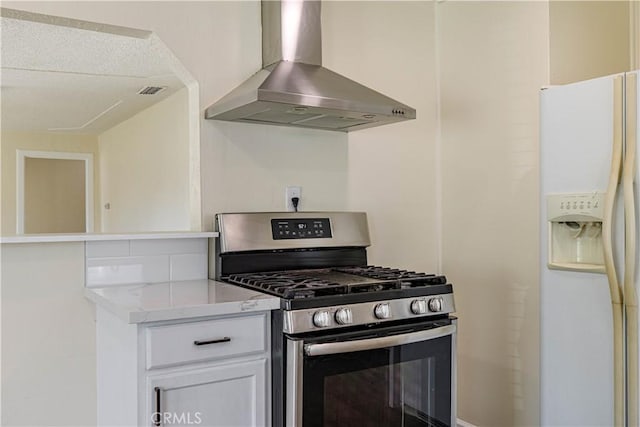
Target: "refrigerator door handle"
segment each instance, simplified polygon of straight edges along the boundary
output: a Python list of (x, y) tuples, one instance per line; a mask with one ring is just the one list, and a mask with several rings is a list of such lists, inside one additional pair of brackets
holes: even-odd
[(614, 426), (623, 426), (625, 421), (625, 405), (624, 339), (623, 324), (623, 295), (619, 285), (613, 255), (613, 241), (612, 237), (613, 227), (613, 214), (617, 189), (619, 184), (622, 164), (623, 138), (623, 75), (614, 77), (613, 135), (613, 143), (610, 176), (605, 201), (602, 236), (603, 243), (605, 267), (610, 289), (613, 319), (614, 383)]
[(628, 406), (627, 413), (629, 426), (639, 426), (638, 407), (638, 312), (637, 292), (635, 288), (636, 248), (636, 220), (634, 182), (636, 171), (637, 132), (637, 79), (635, 73), (628, 73), (626, 79), (626, 143), (625, 160), (623, 170), (623, 187), (625, 218), (625, 254), (624, 287), (624, 301), (626, 312), (627, 365), (627, 398)]

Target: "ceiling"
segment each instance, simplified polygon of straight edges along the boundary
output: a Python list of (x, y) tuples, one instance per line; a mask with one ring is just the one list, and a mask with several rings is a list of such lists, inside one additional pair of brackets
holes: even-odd
[[(174, 72), (176, 60), (153, 33), (6, 9), (2, 9), (1, 26), (1, 124), (3, 130), (20, 131), (53, 131), (89, 134), (99, 134), (174, 93), (184, 85)], [(147, 86), (167, 88), (154, 95), (139, 95), (138, 91)]]

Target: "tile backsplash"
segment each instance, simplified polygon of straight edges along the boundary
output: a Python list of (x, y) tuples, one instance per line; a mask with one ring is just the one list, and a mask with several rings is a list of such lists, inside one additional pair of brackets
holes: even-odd
[(138, 283), (152, 283), (172, 281), (207, 279), (208, 271), (208, 243), (206, 238), (183, 238), (178, 239), (119, 240), (115, 241), (88, 241), (85, 248), (86, 268), (86, 287), (92, 287)]

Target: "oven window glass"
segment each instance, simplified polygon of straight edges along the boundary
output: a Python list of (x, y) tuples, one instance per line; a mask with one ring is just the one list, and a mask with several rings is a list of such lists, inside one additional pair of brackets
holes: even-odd
[(388, 427), (402, 427), (449, 426), (451, 422), (451, 353), (452, 339), (450, 335), (431, 340), (394, 347), (323, 356), (305, 357), (304, 366), (303, 401), (303, 427), (383, 426)]

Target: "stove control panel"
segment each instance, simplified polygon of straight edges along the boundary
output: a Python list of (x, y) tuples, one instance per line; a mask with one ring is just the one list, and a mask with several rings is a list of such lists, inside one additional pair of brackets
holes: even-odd
[(295, 334), (323, 330), (378, 323), (398, 320), (424, 318), (451, 313), (455, 311), (453, 294), (439, 294), (430, 296), (403, 298), (384, 301), (375, 301), (337, 306), (283, 311), (283, 333)]
[(272, 236), (274, 240), (299, 239), (328, 238), (332, 237), (330, 222), (328, 218), (301, 218), (289, 219), (271, 219)]

